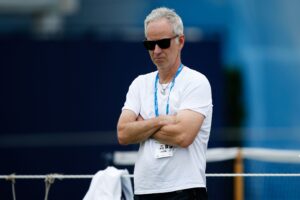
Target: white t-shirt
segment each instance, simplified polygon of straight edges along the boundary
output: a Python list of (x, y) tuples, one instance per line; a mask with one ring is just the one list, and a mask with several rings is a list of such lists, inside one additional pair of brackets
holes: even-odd
[[(176, 114), (179, 110), (189, 109), (201, 113), (205, 118), (200, 130), (193, 143), (186, 148), (173, 147), (173, 155), (168, 157), (157, 158), (156, 153), (159, 145), (155, 139), (149, 139), (139, 144), (138, 158), (135, 164), (134, 175), (134, 182), (135, 194), (140, 194), (161, 193), (196, 187), (206, 187), (205, 168), (206, 170), (206, 155), (207, 145), (209, 138), (211, 126), (212, 112), (212, 103), (211, 88), (208, 80), (204, 75), (185, 66), (177, 77), (174, 86), (170, 93), (170, 84), (164, 96), (159, 92), (161, 88), (160, 84), (157, 84), (158, 89), (157, 94), (159, 114), (166, 114), (166, 106), (169, 95), (169, 114)], [(138, 76), (132, 83), (127, 94), (125, 104), (122, 109), (129, 109), (136, 113), (137, 117), (140, 114), (146, 120), (155, 117), (154, 97), (156, 76), (158, 71)]]

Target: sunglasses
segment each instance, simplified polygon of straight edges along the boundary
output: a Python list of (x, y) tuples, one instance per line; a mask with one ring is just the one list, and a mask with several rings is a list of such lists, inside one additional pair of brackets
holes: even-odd
[(157, 45), (162, 49), (166, 49), (170, 47), (170, 44), (171, 40), (179, 36), (177, 35), (170, 38), (168, 38), (157, 40), (145, 40), (143, 41), (144, 47), (148, 50), (154, 50), (156, 45)]

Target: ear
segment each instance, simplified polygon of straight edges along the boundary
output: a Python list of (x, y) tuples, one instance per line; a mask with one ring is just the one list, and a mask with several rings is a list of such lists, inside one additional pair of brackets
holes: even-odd
[(186, 36), (183, 35), (179, 36), (178, 41), (179, 39), (180, 49), (184, 48), (183, 47), (185, 42), (185, 37)]

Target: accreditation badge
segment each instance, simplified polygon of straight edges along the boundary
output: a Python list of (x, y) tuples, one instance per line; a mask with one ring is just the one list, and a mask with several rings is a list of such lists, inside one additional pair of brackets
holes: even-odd
[(159, 158), (172, 157), (174, 152), (174, 147), (172, 145), (162, 144), (156, 141), (155, 140), (156, 145), (155, 154), (155, 158)]

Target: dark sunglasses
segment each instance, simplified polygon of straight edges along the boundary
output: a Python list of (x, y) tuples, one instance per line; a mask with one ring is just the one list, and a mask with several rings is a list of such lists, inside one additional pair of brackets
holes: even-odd
[(156, 45), (156, 44), (162, 49), (166, 49), (170, 47), (170, 44), (171, 40), (179, 36), (177, 34), (176, 36), (169, 38), (167, 38), (159, 40), (144, 40), (143, 43), (146, 49), (149, 50), (154, 50)]

